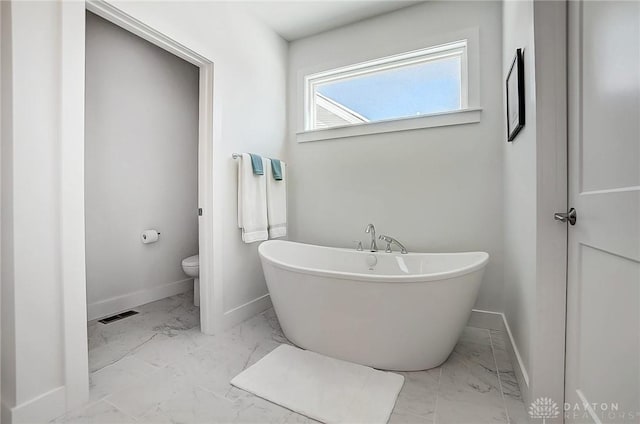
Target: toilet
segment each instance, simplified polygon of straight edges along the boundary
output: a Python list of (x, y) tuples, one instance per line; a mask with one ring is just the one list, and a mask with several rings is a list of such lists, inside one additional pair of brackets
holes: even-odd
[(199, 255), (194, 255), (183, 259), (182, 263), (182, 267), (185, 274), (189, 276), (194, 278), (194, 305), (198, 307), (200, 302), (199, 285)]

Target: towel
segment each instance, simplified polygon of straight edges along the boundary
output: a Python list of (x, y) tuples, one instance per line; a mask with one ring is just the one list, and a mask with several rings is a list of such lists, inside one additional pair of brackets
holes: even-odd
[(273, 177), (276, 181), (281, 181), (282, 179), (281, 161), (277, 159), (270, 159), (271, 163), (271, 166)]
[(253, 172), (256, 175), (264, 175), (264, 171), (263, 160), (261, 156), (256, 154), (249, 153), (250, 157), (251, 157), (251, 161)]
[(243, 153), (238, 164), (238, 225), (242, 230), (242, 240), (246, 243), (250, 243), (268, 239), (268, 231), (266, 189), (266, 176), (262, 175), (254, 175), (253, 170), (252, 159), (249, 154)]
[[(269, 238), (275, 238), (287, 236), (287, 228), (286, 175), (286, 167), (284, 162), (277, 161), (281, 166), (281, 179), (277, 180), (273, 172), (268, 174), (266, 177), (267, 181), (266, 185), (267, 197), (267, 206), (268, 226)], [(267, 159), (269, 162), (273, 163), (273, 160)]]

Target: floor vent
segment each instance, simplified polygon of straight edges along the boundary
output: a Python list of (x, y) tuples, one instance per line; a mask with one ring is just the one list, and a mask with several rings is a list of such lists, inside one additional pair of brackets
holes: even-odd
[(128, 317), (131, 316), (138, 314), (138, 312), (136, 311), (131, 310), (124, 312), (111, 316), (99, 320), (100, 323), (104, 324), (108, 324)]

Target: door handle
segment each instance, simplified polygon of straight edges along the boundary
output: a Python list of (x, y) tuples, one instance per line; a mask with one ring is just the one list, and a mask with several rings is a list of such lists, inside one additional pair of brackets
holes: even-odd
[(571, 225), (575, 225), (576, 221), (577, 221), (577, 213), (575, 209), (574, 208), (570, 208), (570, 210), (566, 213), (555, 213), (554, 215), (554, 219), (561, 222), (565, 223), (567, 222)]

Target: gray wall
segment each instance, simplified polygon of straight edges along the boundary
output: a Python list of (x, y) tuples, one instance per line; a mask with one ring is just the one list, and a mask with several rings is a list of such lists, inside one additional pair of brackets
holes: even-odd
[[(494, 311), (503, 311), (503, 216), (502, 147), (504, 139), (502, 100), (501, 2), (484, 2), (428, 2), (291, 43), (289, 59), (289, 130), (288, 149), (290, 184), (290, 232), (292, 240), (334, 246), (352, 246), (352, 240), (369, 238), (363, 231), (368, 222), (373, 222), (380, 233), (390, 234), (405, 243), (409, 250), (435, 252), (480, 250), (489, 252), (491, 256), (476, 307)], [(480, 123), (355, 137), (344, 139), (297, 143), (295, 135), (302, 110), (296, 108), (299, 80), (306, 71), (326, 69), (425, 47), (429, 38), (471, 28), (480, 28), (480, 104), (482, 115)]]
[(230, 2), (124, 2), (115, 2), (123, 11), (203, 55), (213, 62), (213, 103), (212, 178), (213, 201), (211, 210), (205, 210), (202, 220), (210, 222), (213, 228), (212, 253), (210, 275), (212, 286), (208, 291), (210, 302), (214, 304), (214, 311), (203, 318), (204, 329), (228, 328), (271, 306), (257, 250), (258, 243), (246, 244), (242, 242), (240, 231), (237, 226), (237, 161), (231, 158), (232, 152), (255, 152), (267, 157), (284, 157), (286, 133), (286, 89), (288, 43), (267, 26), (245, 11), (243, 5)]
[(521, 357), (527, 370), (531, 369), (530, 358), (530, 341), (535, 310), (537, 268), (536, 264), (537, 228), (536, 216), (537, 204), (536, 118), (534, 56), (534, 38), (533, 1), (522, 1), (518, 2), (505, 2), (503, 8), (503, 55), (502, 66), (505, 79), (517, 48), (524, 48), (526, 124), (513, 142), (506, 144), (506, 134), (502, 146), (504, 153), (504, 202), (505, 278), (505, 314)]
[(538, 2), (529, 0), (521, 2), (505, 2), (503, 18), (503, 73), (505, 77), (517, 48), (524, 48), (526, 126), (513, 142), (503, 144), (504, 162), (505, 292), (505, 316), (512, 333), (518, 361), (516, 371), (526, 403), (543, 395), (561, 404), (564, 397), (565, 337), (567, 250), (567, 226), (558, 224), (553, 218), (555, 211), (567, 209), (567, 160), (566, 43), (567, 27), (566, 4), (562, 2)]
[[(91, 13), (87, 13), (86, 40), (86, 141), (85, 162), (87, 291), (89, 318), (110, 313), (184, 290), (187, 286), (180, 262), (184, 257), (198, 253), (197, 191), (198, 103), (199, 71), (197, 67)], [(151, 227), (161, 232), (160, 240), (154, 244), (143, 245), (140, 240), (140, 232)]]

